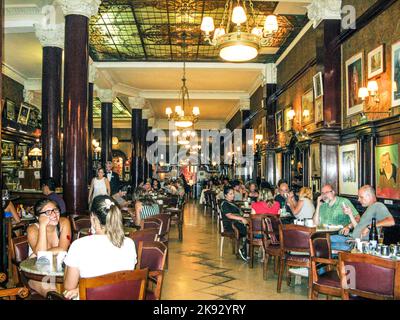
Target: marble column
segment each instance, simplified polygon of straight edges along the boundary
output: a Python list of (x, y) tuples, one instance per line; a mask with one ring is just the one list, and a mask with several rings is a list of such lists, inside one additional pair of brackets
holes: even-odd
[(140, 145), (141, 135), (142, 109), (132, 109), (132, 134), (131, 138), (132, 148), (131, 166), (132, 188), (134, 189), (138, 186), (140, 178), (141, 179), (139, 170), (140, 164), (140, 155), (141, 149)]
[(89, 73), (88, 96), (88, 137), (87, 141), (88, 159), (88, 181), (90, 182), (94, 176), (93, 163), (93, 150), (92, 141), (94, 137), (93, 120), (93, 114), (94, 92), (94, 83), (97, 77), (97, 71), (95, 67), (94, 67), (92, 63), (89, 67)]
[(60, 153), (61, 103), (62, 52), (64, 47), (64, 24), (59, 24), (49, 28), (41, 26), (42, 24), (35, 25), (36, 35), (40, 42), (43, 48), (42, 71), (42, 133), (41, 137), (42, 147), (42, 162), (41, 177), (45, 179), (52, 177), (55, 181), (57, 187), (61, 187), (61, 157)]
[(104, 168), (107, 161), (112, 161), (112, 137), (113, 133), (112, 120), (113, 113), (112, 115), (113, 102), (114, 98), (112, 90), (108, 90), (100, 89), (98, 92), (98, 97), (101, 102), (101, 154), (102, 164)]
[(88, 27), (90, 17), (97, 14), (101, 0), (63, 0), (61, 4), (65, 17), (65, 46), (64, 69), (64, 159), (63, 192), (68, 212), (71, 214), (86, 214), (88, 207), (87, 145), (88, 129), (88, 44), (89, 32)]
[(142, 167), (143, 165), (142, 173), (143, 181), (147, 181), (146, 180), (148, 177), (148, 163), (146, 157), (147, 146), (146, 137), (148, 129), (148, 119), (143, 119), (142, 122), (142, 138), (141, 136), (142, 143), (141, 147), (142, 161)]

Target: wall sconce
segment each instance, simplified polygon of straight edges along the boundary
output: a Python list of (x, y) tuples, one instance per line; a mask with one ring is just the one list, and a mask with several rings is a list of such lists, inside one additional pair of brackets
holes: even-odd
[(288, 111), (288, 116), (289, 120), (293, 120), (294, 119), (296, 114), (294, 110), (292, 109)]
[(369, 81), (367, 87), (361, 87), (358, 92), (358, 97), (362, 99), (363, 102), (370, 96), (374, 98), (374, 102), (379, 104), (380, 100), (378, 92), (379, 89), (378, 84), (376, 81)]
[(256, 143), (257, 143), (263, 140), (263, 135), (261, 134), (256, 134), (255, 139), (256, 139)]
[(310, 115), (310, 111), (308, 110), (304, 110), (303, 113), (303, 117), (308, 118)]
[(120, 142), (119, 141), (118, 137), (112, 137), (112, 145), (116, 145)]

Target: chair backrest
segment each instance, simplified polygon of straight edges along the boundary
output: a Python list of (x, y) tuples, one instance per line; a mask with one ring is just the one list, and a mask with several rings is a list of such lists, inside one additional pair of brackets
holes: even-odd
[(137, 268), (141, 269), (148, 268), (150, 272), (155, 271), (162, 271), (164, 270), (167, 252), (167, 246), (160, 242), (156, 241), (144, 241), (140, 243), (138, 249), (138, 257)]
[(280, 219), (278, 216), (272, 215), (261, 215), (263, 216), (262, 225), (262, 231), (264, 232), (265, 236), (264, 238), (266, 242), (266, 244), (278, 245), (280, 244), (279, 237), (279, 229), (281, 224), (282, 224)]
[(161, 234), (162, 230), (163, 221), (162, 220), (158, 218), (154, 218), (154, 216), (152, 216), (152, 217), (144, 219), (141, 221), (142, 227), (142, 229), (157, 228), (159, 231), (159, 235)]
[(91, 223), (90, 218), (89, 216), (84, 216), (80, 215), (72, 216), (73, 215), (69, 216), (70, 220), (71, 228), (73, 235), (73, 240), (79, 238), (79, 232), (83, 229), (87, 229), (91, 227)]
[(12, 244), (11, 249), (11, 257), (15, 262), (19, 263), (28, 258), (29, 254), (29, 245), (28, 240), (26, 235), (21, 236), (15, 237), (11, 239)]
[(391, 299), (400, 300), (400, 262), (371, 255), (365, 254), (355, 254), (344, 252), (339, 252), (339, 267), (341, 282), (343, 290), (343, 298), (348, 300), (350, 294), (370, 299), (376, 299), (380, 300), (387, 299)]
[(311, 257), (321, 258), (326, 259), (330, 259), (332, 258), (331, 251), (331, 246), (330, 237), (329, 233), (315, 233), (311, 235), (310, 242), (310, 253)]
[(156, 241), (158, 240), (159, 232), (159, 228), (148, 228), (150, 229), (145, 229), (134, 232), (129, 232), (129, 237), (135, 242), (135, 246), (137, 250), (139, 247), (139, 243), (143, 241)]
[(298, 225), (285, 225), (281, 224), (280, 227), (280, 233), (279, 231), (280, 238), (281, 248), (285, 251), (310, 252), (310, 239), (312, 234), (315, 233), (316, 229)]
[(80, 300), (144, 300), (146, 291), (148, 274), (148, 268), (144, 269), (129, 271), (121, 271), (91, 278), (81, 278), (79, 281), (79, 296)]
[(160, 214), (152, 216), (153, 218), (157, 218), (161, 220), (162, 222), (161, 235), (165, 235), (169, 233), (170, 229), (171, 215), (169, 214)]

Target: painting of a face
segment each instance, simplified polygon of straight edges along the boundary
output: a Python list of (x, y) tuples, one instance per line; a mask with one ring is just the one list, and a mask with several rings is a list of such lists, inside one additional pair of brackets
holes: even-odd
[(375, 157), (376, 165), (376, 192), (378, 197), (392, 199), (400, 199), (400, 177), (399, 148), (399, 144), (391, 144), (393, 145), (377, 146), (376, 148)]

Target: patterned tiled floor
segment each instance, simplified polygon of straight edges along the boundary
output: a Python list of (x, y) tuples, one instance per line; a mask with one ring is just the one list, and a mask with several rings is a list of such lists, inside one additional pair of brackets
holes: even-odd
[(170, 253), (169, 262), (169, 268), (165, 276), (162, 294), (162, 300), (216, 300), (220, 299), (227, 300), (241, 299), (246, 300), (298, 300), (307, 299), (307, 279), (303, 279), (301, 285), (294, 285), (294, 280), (289, 288), (285, 280), (282, 284), (282, 290), (280, 294), (276, 293), (277, 276), (273, 274), (273, 265), (270, 263), (269, 279), (264, 281), (262, 275), (262, 264), (257, 257), (252, 270), (247, 263), (237, 259), (232, 253), (230, 241), (225, 240), (223, 253), (223, 257), (219, 257), (220, 240), (216, 219), (212, 219), (210, 215), (204, 215), (203, 208), (193, 202), (186, 205), (185, 210), (185, 219), (183, 235), (184, 239), (182, 243), (177, 240), (177, 231), (175, 227), (171, 228), (169, 246)]

